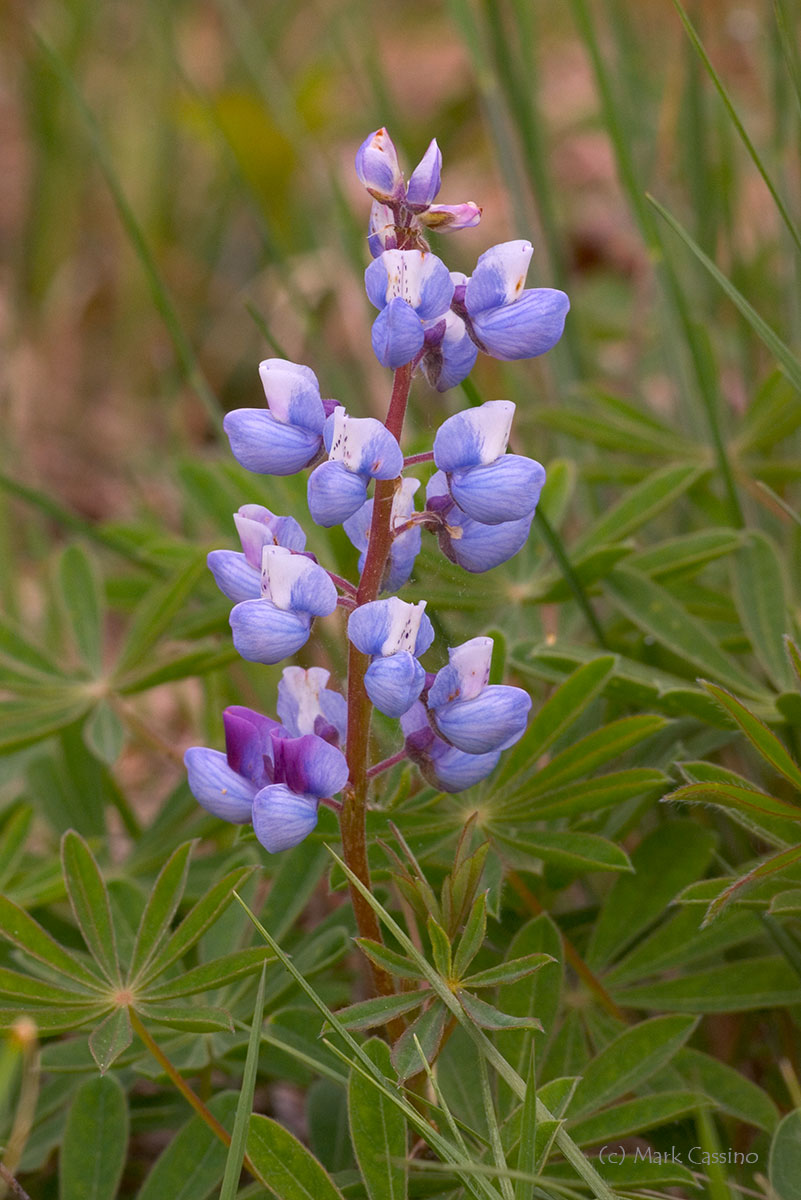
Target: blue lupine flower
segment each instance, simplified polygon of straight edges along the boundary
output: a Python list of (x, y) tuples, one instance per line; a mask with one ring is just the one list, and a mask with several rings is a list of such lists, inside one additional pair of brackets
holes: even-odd
[(449, 664), (438, 672), (428, 694), (427, 703), (437, 729), (443, 738), (458, 749), (470, 754), (485, 754), (503, 750), (514, 744), (524, 733), (532, 701), (527, 692), (517, 687), (488, 684), (493, 643), (490, 637), (478, 637), (449, 650)]
[(424, 352), (421, 361), (421, 367), (430, 385), (441, 392), (455, 386), (468, 376), (477, 358), (478, 348), (469, 333), (463, 319), (450, 310), (442, 320), (426, 330)]
[(436, 513), (444, 523), (436, 531), (440, 548), (447, 558), (471, 573), (482, 573), (507, 561), (520, 551), (529, 536), (533, 513), (517, 520), (491, 525), (483, 524), (471, 519), (453, 501), (444, 472), (438, 471), (428, 482), (426, 492), (428, 510)]
[(207, 563), (219, 588), (227, 597), (235, 602), (258, 598), (261, 594), (261, 572), (262, 552), (264, 545), (278, 545), (294, 551), (304, 551), (306, 534), (294, 517), (276, 515), (262, 505), (249, 504), (240, 507), (233, 519), (240, 537), (243, 552), (216, 550), (209, 553)]
[(410, 758), (419, 768), (427, 782), (442, 791), (453, 793), (463, 791), (484, 779), (494, 770), (500, 760), (500, 751), (481, 754), (469, 754), (455, 748), (433, 733), (424, 704), (418, 700), (401, 718), (401, 726), (405, 736), (405, 749)]
[(391, 249), (385, 251), (369, 265), (364, 275), (367, 294), (372, 304), (380, 310), (372, 328), (372, 343), (375, 354), (382, 365), (394, 369), (412, 361), (424, 348), (426, 326), (443, 318), (449, 309), (455, 287), (444, 263), (428, 251)]
[(256, 837), (268, 851), (274, 852), (297, 845), (316, 825), (319, 800), (333, 796), (348, 780), (348, 767), (344, 756), (335, 746), (313, 734), (295, 737), (278, 723), (248, 708), (233, 705), (223, 713), (226, 745), (226, 754), (203, 747), (191, 747), (184, 756), (190, 789), (202, 807), (215, 815), (235, 824), (253, 823)]
[(253, 801), (252, 818), (255, 836), (269, 852), (274, 853), (298, 845), (317, 825), (319, 801), (332, 796), (343, 788), (348, 778), (348, 767), (345, 757), (339, 749), (314, 734), (293, 738), (273, 734), (273, 782), (259, 791)]
[(541, 464), (530, 458), (506, 453), (515, 404), (505, 401), (489, 401), (479, 407), (467, 409), (446, 420), (437, 432), (434, 443), (434, 460), (439, 469), (446, 473), (451, 497), (467, 516), (483, 524), (495, 525), (531, 516), (536, 508), (545, 479), (545, 471)]
[[(414, 511), (414, 494), (420, 486), (419, 480), (404, 477), (393, 498), (390, 520), (390, 529), (403, 531), (394, 533), (387, 565), (380, 591), (396, 592), (407, 582), (421, 547), (421, 529), (418, 523), (404, 529)], [(344, 522), (343, 529), (353, 545), (361, 552), (358, 563), (358, 568), (360, 575), (364, 567), (373, 511), (373, 500), (369, 499), (351, 518)]]
[(547, 288), (523, 289), (533, 249), (529, 241), (518, 240), (496, 245), (480, 256), (476, 269), (465, 285), (457, 286), (455, 296), (457, 311), (468, 318), (468, 326), (479, 348), (495, 358), (506, 361), (538, 356), (553, 347), (562, 335), (566, 315), (570, 307), (568, 297), (562, 291)]
[(298, 666), (285, 667), (278, 688), (277, 713), (284, 726), (294, 738), (313, 733), (334, 745), (345, 744), (347, 721), (347, 702), (342, 694), (326, 687), (330, 674), (329, 670), (319, 667), (305, 669)]
[(367, 497), (367, 486), (370, 479), (393, 479), (399, 475), (403, 466), (403, 454), (397, 441), (384, 424), (373, 418), (351, 418), (339, 407), (325, 428), (325, 444), (329, 452), (329, 459), (315, 468), (309, 477), (307, 493), (311, 516), (317, 524), (327, 527), (342, 523), (363, 505)]
[(232, 411), (225, 416), (223, 424), (235, 458), (246, 468), (257, 473), (283, 475), (294, 474), (314, 462), (322, 449), (325, 420), (339, 403), (333, 400), (322, 400), (316, 375), (310, 368), (281, 359), (267, 359), (260, 364), (259, 372), (269, 408), (245, 408)]
[(282, 546), (266, 545), (262, 552), (261, 598), (243, 601), (235, 606), (230, 615), (234, 645), (241, 656), (249, 661), (272, 664), (295, 653), (309, 639), (312, 617), (330, 615), (338, 604), (336, 588), (326, 571), (305, 554), (296, 554)]
[(272, 779), (272, 731), (281, 729), (279, 723), (243, 706), (231, 706), (223, 712), (226, 753), (203, 747), (191, 747), (184, 756), (190, 790), (203, 808), (224, 820), (237, 824), (251, 822), (253, 801), (258, 791)]
[[(420, 241), (417, 231), (422, 227), (434, 228), (441, 233), (472, 227), (479, 223), (482, 209), (472, 201), (454, 205), (433, 204), (440, 189), (442, 156), (434, 138), (409, 179), (408, 185), (404, 185), (396, 149), (386, 129), (382, 128), (369, 135), (357, 151), (355, 162), (357, 175), (375, 201), (371, 215), (369, 245), (374, 258), (385, 249), (396, 248), (397, 242), (395, 228), (403, 228), (408, 236)], [(376, 209), (376, 204), (385, 209), (383, 213)]]
[(365, 676), (365, 689), (372, 703), (387, 716), (398, 717), (408, 710), (420, 694), (425, 683), (425, 672), (417, 658), (429, 648), (434, 638), (433, 626), (425, 613), (425, 601), (410, 605), (396, 597), (365, 604), (351, 612), (348, 623), (348, 637), (358, 650), (372, 658)]

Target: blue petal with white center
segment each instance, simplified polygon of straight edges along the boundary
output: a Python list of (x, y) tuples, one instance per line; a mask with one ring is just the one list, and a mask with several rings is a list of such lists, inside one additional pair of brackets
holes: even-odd
[(527, 272), (533, 252), (531, 243), (524, 240), (516, 240), (493, 246), (479, 257), (476, 268), (467, 284), (465, 302), (469, 315), (474, 319), (483, 312), (512, 304), (524, 291)]
[(202, 747), (192, 747), (185, 752), (184, 761), (187, 770), (189, 787), (196, 800), (205, 810), (222, 819), (237, 824), (250, 823), (253, 801), (258, 789), (255, 785), (232, 769), (224, 753)]
[(454, 473), (450, 479), (450, 492), (457, 505), (474, 520), (484, 524), (495, 525), (531, 516), (536, 508), (546, 476), (545, 470), (539, 462), (523, 456), (506, 454), (489, 464)]
[(305, 555), (293, 553), (283, 547), (268, 545), (262, 550), (262, 594), (280, 609), (316, 616), (327, 616), (335, 610), (337, 602), (336, 587), (327, 572), (318, 564)]
[(478, 349), (475, 343), (468, 334), (464, 321), (450, 310), (444, 317), (445, 330), (437, 340), (426, 342), (426, 349), (421, 362), (422, 369), (430, 385), (440, 392), (444, 391), (461, 383), (470, 373), (476, 361)]
[(488, 401), (480, 406), (464, 410), (447, 419), (440, 427), (435, 437), (433, 449), (435, 463), (440, 470), (450, 473), (492, 463), (506, 452), (516, 405), (508, 401)]
[(233, 519), (239, 535), (243, 551), (249, 563), (258, 570), (261, 566), (262, 552), (264, 545), (280, 545), (292, 550), (303, 551), (306, 543), (306, 535), (299, 523), (293, 517), (276, 515), (264, 506), (256, 504), (248, 504), (240, 507)]
[(270, 412), (277, 421), (305, 429), (314, 434), (321, 434), (325, 416), (318, 380), (313, 371), (308, 367), (285, 360), (275, 358), (262, 361), (259, 366), (259, 373)]
[(348, 638), (361, 652), (373, 656), (385, 656), (407, 650), (417, 656), (424, 654), (434, 640), (433, 626), (425, 613), (425, 600), (415, 604), (406, 603), (397, 597), (365, 603), (350, 614), (348, 625)]
[(375, 657), (366, 671), (364, 682), (368, 696), (377, 709), (391, 718), (400, 718), (419, 697), (425, 683), (426, 673), (415, 657), (406, 650), (383, 657)]
[(449, 702), (457, 699), (468, 700), (480, 695), (489, 682), (493, 643), (492, 637), (478, 636), (456, 647), (449, 648), (449, 663), (438, 672), (429, 692), (428, 701), (431, 708), (438, 708)]
[[(420, 480), (404, 477), (393, 498), (390, 521), (393, 537), (388, 561), (381, 587), (382, 591), (397, 592), (408, 580), (421, 547), (421, 528), (416, 523), (405, 528), (414, 512), (414, 495), (420, 485)], [(374, 500), (370, 499), (351, 517), (343, 525), (344, 531), (352, 543), (360, 552), (358, 567), (359, 573), (363, 570), (372, 518)]]
[(523, 548), (529, 536), (533, 515), (495, 525), (487, 525), (474, 521), (459, 509), (451, 499), (445, 474), (439, 470), (427, 484), (427, 500), (430, 506), (436, 504), (447, 525), (437, 533), (440, 547), (446, 557), (471, 573), (481, 573), (494, 568), (509, 560)]
[(334, 730), (340, 740), (344, 743), (346, 733), (347, 705), (344, 696), (326, 686), (331, 673), (320, 666), (304, 669), (298, 666), (285, 667), (278, 688), (277, 713), (283, 725), (293, 737), (315, 733), (329, 741), (333, 739), (325, 733), (320, 733), (321, 728)]
[(393, 479), (399, 475), (403, 467), (403, 454), (397, 440), (383, 423), (374, 418), (352, 418), (340, 408), (334, 412), (332, 421), (326, 427), (325, 438), (330, 460), (342, 463), (348, 471), (378, 479)]
[(502, 750), (514, 744), (524, 733), (532, 699), (523, 689), (502, 685), (489, 685), (474, 699), (454, 701), (434, 710), (434, 720), (437, 728), (444, 738), (459, 749), (470, 754), (484, 754)]
[(273, 784), (259, 791), (254, 800), (252, 816), (254, 831), (258, 840), (268, 852), (273, 853), (292, 848), (304, 840), (316, 827), (318, 816), (318, 803), (314, 797), (296, 794), (284, 784)]

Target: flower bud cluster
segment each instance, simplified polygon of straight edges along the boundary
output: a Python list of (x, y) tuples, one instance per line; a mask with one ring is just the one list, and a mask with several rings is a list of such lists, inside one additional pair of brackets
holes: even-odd
[[(349, 802), (365, 779), (366, 702), (400, 724), (404, 746), (391, 760), (408, 757), (435, 788), (458, 792), (485, 778), (524, 731), (532, 701), (523, 689), (489, 682), (493, 639), (479, 636), (448, 650), (448, 663), (433, 671), (423, 662), (436, 638), (424, 601), (410, 604), (396, 595), (412, 574), (424, 532), (433, 533), (444, 555), (472, 574), (492, 569), (515, 555), (526, 541), (545, 479), (545, 469), (533, 459), (507, 452), (515, 405), (499, 399), (442, 420), (431, 451), (405, 461), (398, 433), (374, 418), (351, 415), (340, 401), (322, 398), (317, 377), (308, 366), (269, 358), (259, 368), (267, 406), (231, 411), (223, 422), (236, 461), (252, 472), (284, 476), (308, 469), (307, 496), (311, 519), (321, 527), (341, 526), (360, 555), (358, 584), (331, 574), (306, 549), (306, 534), (297, 520), (251, 503), (233, 515), (242, 550), (213, 550), (207, 559), (218, 588), (233, 602), (230, 619), (235, 649), (248, 661), (273, 665), (296, 653), (309, 639), (314, 621), (345, 608), (351, 667), (347, 696), (328, 687), (328, 670), (287, 666), (278, 689), (278, 721), (237, 705), (223, 713), (226, 752), (193, 746), (185, 756), (191, 790), (205, 810), (232, 823), (252, 823), (257, 839), (271, 852), (294, 846), (314, 829), (321, 801), (339, 809), (338, 792)], [(506, 242), (483, 253), (471, 278), (451, 273), (426, 245), (424, 230), (452, 231), (477, 225), (482, 211), (474, 204), (436, 205), (442, 157), (434, 140), (406, 184), (386, 129), (367, 137), (356, 156), (357, 175), (373, 198), (368, 241), (373, 259), (365, 274), (366, 293), (378, 313), (372, 328), (372, 347), (380, 363), (396, 371), (406, 386), (417, 367), (439, 392), (465, 379), (480, 352), (505, 360), (538, 356), (559, 341), (569, 304), (562, 291), (524, 288), (532, 250), (530, 242)], [(421, 511), (414, 504), (422, 482), (403, 471), (432, 462)], [(362, 743), (350, 761), (354, 737)]]

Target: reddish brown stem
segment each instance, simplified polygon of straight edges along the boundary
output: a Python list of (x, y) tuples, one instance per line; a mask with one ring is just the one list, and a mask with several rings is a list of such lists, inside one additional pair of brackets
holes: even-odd
[(431, 462), (434, 460), (434, 455), (433, 451), (427, 451), (405, 457), (404, 462), (405, 467), (422, 463)]
[(374, 765), (367, 770), (367, 775), (368, 779), (374, 777), (407, 758), (407, 751), (404, 749)]
[[(345, 862), (366, 888), (370, 888), (365, 822), (368, 790), (368, 748), (372, 707), (364, 687), (364, 677), (370, 660), (351, 643), (349, 647), (348, 672), (348, 727), (346, 751), (350, 782), (345, 792), (340, 824)], [(371, 525), (365, 562), (356, 597), (357, 607), (378, 598), (391, 543), (390, 519), (396, 480), (377, 480)], [(386, 424), (387, 429), (400, 441), (412, 376), (412, 363), (396, 370)], [(381, 929), (376, 914), (357, 889), (351, 886), (350, 893), (360, 935), (382, 942)], [(391, 995), (395, 989), (390, 973), (372, 964), (372, 973), (375, 991), (380, 995)]]

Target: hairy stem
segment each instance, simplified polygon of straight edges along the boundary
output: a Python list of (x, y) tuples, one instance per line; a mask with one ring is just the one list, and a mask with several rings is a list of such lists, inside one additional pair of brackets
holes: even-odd
[[(344, 802), (340, 820), (344, 859), (350, 869), (369, 890), (370, 885), (365, 822), (369, 781), (368, 776), (368, 748), (372, 707), (364, 686), (364, 677), (370, 660), (351, 643), (349, 647), (348, 672), (348, 727), (346, 752), (350, 782), (344, 793)], [(377, 480), (365, 563), (356, 597), (357, 607), (373, 601), (378, 597), (391, 543), (391, 511), (397, 480)], [(400, 441), (412, 376), (412, 363), (395, 371), (391, 400), (385, 424), (388, 430)], [(351, 887), (351, 898), (360, 935), (378, 941), (382, 940), (380, 926), (374, 912), (357, 890)], [(390, 974), (372, 963), (373, 984), (377, 994), (389, 995), (395, 991)]]

